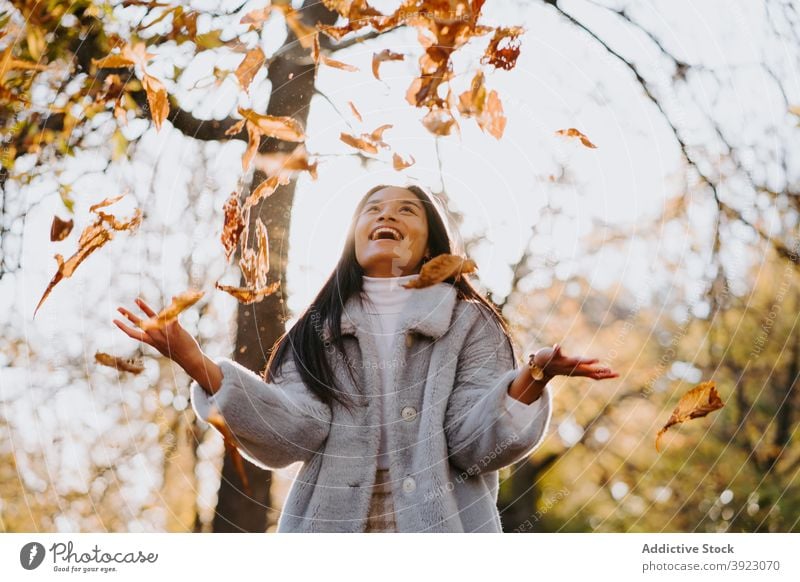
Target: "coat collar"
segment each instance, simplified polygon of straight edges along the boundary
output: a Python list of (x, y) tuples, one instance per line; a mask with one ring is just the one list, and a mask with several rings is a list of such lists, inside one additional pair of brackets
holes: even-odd
[[(413, 294), (406, 303), (400, 316), (397, 333), (406, 333), (411, 331), (437, 339), (446, 333), (450, 326), (453, 313), (457, 299), (457, 291), (455, 287), (447, 283), (441, 283), (429, 287), (413, 290)], [(349, 297), (345, 304), (341, 321), (342, 335), (358, 335), (360, 329), (367, 329), (368, 316), (360, 299), (360, 292)], [(327, 325), (323, 332), (324, 339), (329, 341), (331, 334)]]

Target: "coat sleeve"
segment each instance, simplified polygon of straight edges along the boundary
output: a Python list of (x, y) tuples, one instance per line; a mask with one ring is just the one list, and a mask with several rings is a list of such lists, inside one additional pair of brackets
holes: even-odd
[(512, 352), (501, 329), (494, 321), (479, 315), (466, 336), (464, 345), (459, 353), (455, 381), (446, 410), (445, 429), (450, 463), (470, 474), (494, 471), (523, 459), (533, 452), (541, 443), (548, 430), (552, 407), (551, 387), (548, 383), (537, 402), (531, 404), (524, 422), (512, 417), (507, 405), (508, 389), (519, 372), (515, 364)]
[(267, 383), (259, 375), (228, 358), (221, 357), (214, 360), (220, 367), (223, 377), (219, 390), (211, 396), (196, 382), (192, 382), (190, 389), (191, 402), (198, 417), (206, 421), (214, 405), (218, 409), (237, 441), (237, 447), (244, 456), (258, 466), (267, 469), (283, 468), (297, 461), (307, 461), (318, 451), (328, 436), (331, 420), (331, 408), (317, 398), (305, 385), (296, 370), (292, 356), (288, 354), (274, 383)]

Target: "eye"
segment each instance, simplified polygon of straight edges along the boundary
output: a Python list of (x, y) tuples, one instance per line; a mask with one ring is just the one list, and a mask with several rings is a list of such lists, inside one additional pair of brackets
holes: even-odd
[(405, 209), (409, 210), (413, 212), (415, 212), (414, 207), (407, 205), (405, 205), (400, 208), (401, 210), (405, 210)]

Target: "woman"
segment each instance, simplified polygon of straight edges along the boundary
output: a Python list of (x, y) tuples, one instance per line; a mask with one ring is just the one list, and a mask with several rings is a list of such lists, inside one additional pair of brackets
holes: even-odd
[[(402, 284), (415, 279), (425, 261), (442, 253), (456, 254), (439, 203), (419, 186), (380, 186), (370, 189), (357, 205), (341, 258), (327, 282), (295, 325), (279, 339), (267, 364), (264, 379), (224, 356), (211, 360), (177, 321), (162, 330), (142, 332), (115, 320), (115, 324), (132, 338), (145, 342), (183, 367), (192, 378), (191, 396), (196, 415), (206, 420), (213, 405), (223, 415), (243, 455), (263, 468), (280, 468), (301, 460), (303, 465), (288, 495), (278, 526), (278, 532), (502, 532), (497, 508), (498, 470), (530, 455), (546, 434), (551, 414), (549, 380), (560, 374), (598, 379), (617, 377), (610, 369), (596, 365), (596, 359), (566, 357), (558, 345), (539, 351), (529, 367), (518, 368), (507, 325), (496, 309), (475, 290), (466, 275), (421, 289), (407, 289)], [(123, 307), (118, 310), (135, 325), (140, 318)], [(139, 298), (136, 303), (148, 317), (156, 312)]]

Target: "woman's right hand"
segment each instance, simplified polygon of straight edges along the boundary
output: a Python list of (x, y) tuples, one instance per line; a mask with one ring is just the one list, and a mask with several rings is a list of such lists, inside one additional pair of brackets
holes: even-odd
[[(196, 339), (181, 326), (177, 319), (161, 328), (145, 331), (138, 328), (140, 322), (145, 318), (141, 318), (124, 307), (118, 307), (118, 311), (137, 327), (134, 329), (115, 319), (113, 320), (114, 324), (130, 337), (147, 344), (186, 369), (190, 368), (195, 363), (202, 361), (203, 353)], [(137, 298), (135, 302), (148, 318), (158, 315), (143, 299)]]

